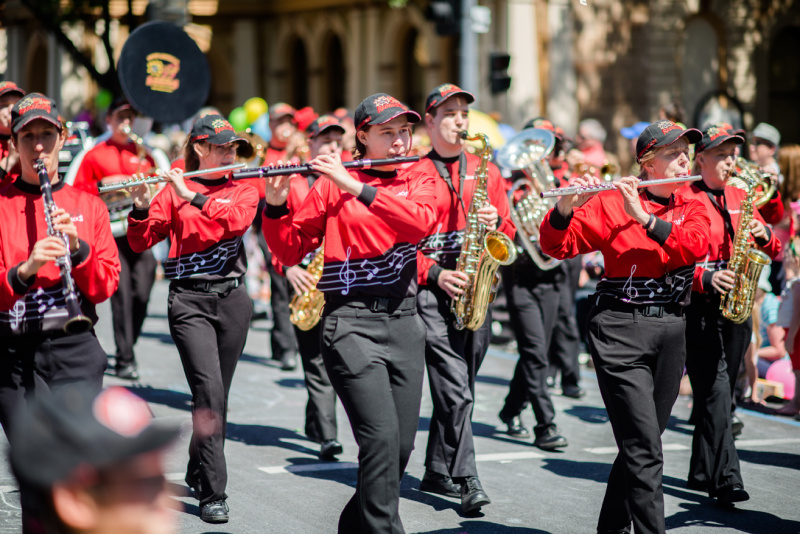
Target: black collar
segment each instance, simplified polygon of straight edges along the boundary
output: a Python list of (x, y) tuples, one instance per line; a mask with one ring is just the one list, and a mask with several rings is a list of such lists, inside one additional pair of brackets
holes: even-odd
[(215, 179), (207, 179), (196, 177), (198, 178), (191, 178), (192, 180), (201, 185), (208, 187), (213, 187), (223, 185), (228, 181), (228, 177), (223, 177)]
[(434, 160), (441, 161), (445, 163), (450, 164), (457, 162), (461, 156), (461, 153), (455, 156), (451, 157), (444, 157), (439, 154), (435, 149), (431, 149), (431, 150), (428, 154), (429, 158)]
[(709, 188), (707, 184), (703, 180), (699, 180), (695, 184), (700, 190), (705, 192), (710, 193), (716, 196), (720, 196), (724, 195), (725, 189), (713, 189)]
[(673, 195), (671, 194), (666, 198), (657, 196), (652, 193), (647, 189), (645, 189), (644, 194), (647, 200), (654, 202), (663, 206), (667, 206), (671, 202)]
[(374, 169), (365, 169), (360, 171), (369, 176), (378, 178), (383, 179), (393, 179), (397, 177), (397, 170), (386, 171), (382, 171)]
[[(20, 175), (14, 182), (14, 186), (24, 193), (35, 195), (41, 195), (41, 189), (38, 184), (34, 185), (24, 181)], [(60, 190), (66, 185), (63, 180), (59, 179), (57, 183), (51, 185), (52, 191), (55, 192)]]

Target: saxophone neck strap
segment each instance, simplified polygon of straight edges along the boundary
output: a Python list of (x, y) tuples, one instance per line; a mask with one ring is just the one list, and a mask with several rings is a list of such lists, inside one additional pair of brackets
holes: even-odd
[(735, 232), (730, 214), (727, 209), (727, 205), (726, 198), (723, 191), (722, 198), (723, 203), (721, 206), (714, 194), (710, 191), (706, 190), (706, 193), (710, 200), (722, 217), (723, 219), (726, 230), (732, 242), (735, 242)]
[(466, 211), (463, 200), (462, 194), (464, 186), (467, 168), (466, 154), (463, 150), (458, 157), (459, 169), (459, 189), (456, 191), (449, 171), (447, 167), (448, 162), (452, 163), (453, 158), (449, 158), (445, 159), (434, 150), (430, 150), (429, 156), (433, 163), (438, 173), (445, 181), (449, 188), (458, 199), (461, 205), (462, 210), (466, 217)]

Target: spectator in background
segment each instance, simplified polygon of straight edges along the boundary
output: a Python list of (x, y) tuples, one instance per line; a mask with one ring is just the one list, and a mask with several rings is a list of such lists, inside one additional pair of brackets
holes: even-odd
[(147, 403), (124, 388), (116, 387), (108, 388), (95, 397), (89, 390), (73, 385), (61, 389), (49, 396), (39, 396), (16, 418), (9, 453), (11, 468), (19, 484), (23, 534), (59, 534), (82, 533), (105, 534), (167, 534), (176, 531), (176, 517), (172, 511), (174, 500), (170, 497), (162, 465), (163, 450), (178, 436), (178, 429), (153, 424)]
[(751, 135), (749, 149), (750, 159), (758, 165), (762, 170), (779, 176), (779, 184), (782, 180), (780, 176), (781, 171), (776, 158), (781, 137), (780, 133), (774, 126), (762, 122), (756, 126)]
[(636, 144), (639, 136), (650, 124), (646, 122), (638, 122), (630, 126), (621, 128), (620, 133), (622, 137), (628, 140), (629, 155), (634, 160), (627, 175), (638, 176), (640, 172), (640, 167), (636, 159)]
[(579, 123), (578, 132), (575, 139), (577, 144), (577, 149), (582, 153), (584, 162), (598, 170), (607, 163), (608, 159), (603, 146), (607, 136), (606, 131), (598, 120), (589, 118), (583, 120)]
[(659, 110), (659, 119), (664, 120), (668, 120), (675, 123), (684, 128), (685, 128), (685, 112), (683, 106), (677, 101), (672, 101), (663, 105)]
[(782, 415), (800, 415), (800, 337), (797, 333), (800, 329), (800, 284), (796, 283), (800, 278), (800, 257), (798, 257), (798, 245), (800, 245), (800, 238), (794, 237), (791, 241), (784, 265), (786, 269), (787, 279), (786, 286), (781, 295), (781, 303), (778, 313), (777, 324), (784, 328), (786, 333), (785, 346), (791, 358), (793, 372), (795, 377), (795, 392), (791, 401), (775, 413)]
[(0, 187), (4, 186), (12, 182), (16, 179), (20, 172), (20, 167), (18, 161), (19, 157), (17, 152), (10, 142), (11, 130), (11, 111), (13, 107), (26, 93), (12, 81), (4, 81), (0, 83)]
[(762, 271), (756, 291), (755, 303), (753, 311), (753, 340), (745, 356), (746, 377), (749, 394), (745, 391), (746, 397), (745, 401), (754, 404), (764, 404), (757, 391), (757, 379), (765, 376), (768, 368), (773, 362), (782, 358), (786, 353), (784, 345), (785, 331), (777, 323), (780, 300), (773, 292), (769, 281), (770, 269), (767, 265)]

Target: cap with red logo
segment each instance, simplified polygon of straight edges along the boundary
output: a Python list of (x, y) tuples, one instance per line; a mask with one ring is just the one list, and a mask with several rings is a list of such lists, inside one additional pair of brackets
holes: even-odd
[(25, 96), (26, 92), (15, 83), (11, 81), (2, 81), (0, 84), (0, 96), (7, 94), (12, 92), (17, 93), (21, 96)]
[(310, 124), (306, 130), (306, 132), (310, 138), (314, 138), (320, 135), (327, 130), (332, 129), (337, 129), (344, 134), (345, 130), (338, 119), (335, 116), (326, 114), (319, 117)]
[(637, 156), (637, 162), (641, 163), (641, 159), (649, 150), (670, 145), (685, 136), (690, 144), (698, 143), (703, 138), (702, 133), (698, 130), (693, 128), (685, 129), (671, 121), (665, 120), (661, 120), (647, 126), (638, 137), (636, 148)]
[(409, 123), (416, 123), (421, 120), (420, 115), (410, 109), (395, 98), (385, 93), (378, 93), (368, 97), (361, 102), (355, 111), (354, 122), (357, 130), (360, 130), (367, 126), (384, 124), (397, 117), (403, 115), (407, 115)]
[(83, 465), (98, 469), (109, 467), (139, 455), (163, 448), (178, 436), (178, 428), (153, 423), (150, 409), (144, 400), (122, 387), (110, 387), (97, 394), (81, 384), (74, 384), (57, 390), (48, 395), (37, 396), (13, 421), (9, 457), (13, 471), (21, 481), (45, 489), (60, 481), (66, 480), (78, 466)]
[(746, 141), (742, 136), (736, 135), (729, 124), (721, 123), (708, 127), (702, 134), (702, 139), (697, 145), (694, 152), (697, 154), (705, 150), (714, 148), (731, 139), (736, 144), (742, 144)]
[(60, 131), (62, 127), (61, 120), (55, 101), (39, 93), (32, 93), (25, 96), (15, 103), (11, 110), (12, 133), (16, 134), (26, 125), (37, 119), (41, 119), (55, 125)]
[(475, 98), (473, 94), (453, 84), (447, 83), (438, 86), (431, 91), (427, 97), (425, 107), (425, 111), (428, 112), (433, 108), (438, 106), (443, 103), (447, 99), (457, 95), (463, 95), (469, 105), (474, 102)]
[(294, 118), (297, 110), (290, 105), (286, 103), (276, 103), (270, 107), (269, 112), (269, 120), (276, 120), (285, 116), (290, 116)]
[(202, 140), (215, 145), (224, 145), (233, 142), (240, 142), (245, 144), (248, 142), (237, 135), (232, 125), (220, 115), (211, 114), (197, 119), (194, 124), (191, 131), (190, 136), (191, 141), (198, 141)]

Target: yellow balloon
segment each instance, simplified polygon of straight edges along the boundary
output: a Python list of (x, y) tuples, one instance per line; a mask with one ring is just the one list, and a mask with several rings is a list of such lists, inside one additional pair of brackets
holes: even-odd
[(247, 100), (243, 106), (247, 114), (248, 123), (252, 124), (254, 122), (262, 115), (268, 111), (268, 106), (266, 101), (259, 97), (254, 97)]

